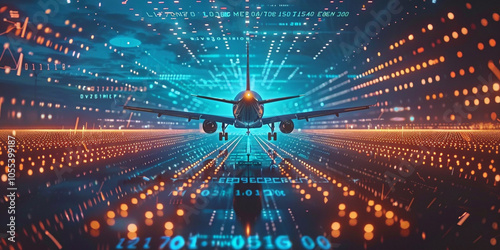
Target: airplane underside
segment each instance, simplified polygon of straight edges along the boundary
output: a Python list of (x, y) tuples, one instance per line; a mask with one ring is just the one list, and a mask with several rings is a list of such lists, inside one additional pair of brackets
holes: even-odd
[(259, 128), (263, 125), (261, 120), (260, 120), (253, 122), (244, 122), (236, 120), (234, 126), (236, 128)]

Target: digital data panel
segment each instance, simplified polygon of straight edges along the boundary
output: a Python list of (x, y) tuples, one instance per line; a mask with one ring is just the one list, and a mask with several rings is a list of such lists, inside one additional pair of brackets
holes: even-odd
[(262, 249), (497, 249), (500, 244), (500, 154), (500, 2), (461, 0), (195, 0), (189, 1), (105, 0), (5, 0), (0, 3), (0, 249)]

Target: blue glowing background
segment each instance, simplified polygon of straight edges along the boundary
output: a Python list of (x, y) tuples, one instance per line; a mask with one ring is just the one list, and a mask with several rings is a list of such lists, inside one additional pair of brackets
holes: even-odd
[[(41, 4), (36, 1), (9, 1), (1, 6), (0, 40), (5, 50), (1, 59), (0, 126), (7, 127), (27, 125), (46, 128), (73, 127), (78, 116), (80, 126), (86, 123), (88, 127), (169, 128), (198, 128), (200, 123), (169, 117), (158, 118), (153, 114), (124, 111), (119, 106), (125, 104), (231, 116), (231, 105), (193, 98), (191, 93), (231, 99), (245, 86), (245, 42), (250, 41), (251, 87), (265, 99), (305, 93), (304, 98), (266, 104), (265, 116), (357, 105), (376, 104), (375, 108), (336, 117), (317, 118), (308, 123), (298, 121), (297, 128), (363, 128), (407, 126), (421, 128), (433, 127), (456, 128), (486, 126), (497, 127), (498, 87), (498, 80), (488, 65), (498, 65), (498, 48), (493, 30), (499, 25), (486, 5), (477, 5), (473, 12), (465, 7), (465, 2), (459, 7), (442, 3), (403, 1), (281, 1), (57, 1)], [(489, 24), (483, 25), (481, 18), (490, 18)], [(435, 18), (422, 18), (422, 14)], [(478, 49), (479, 42), (485, 47)]]

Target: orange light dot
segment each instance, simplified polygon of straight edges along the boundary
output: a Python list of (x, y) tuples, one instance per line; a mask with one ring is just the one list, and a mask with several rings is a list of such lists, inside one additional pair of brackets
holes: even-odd
[(500, 90), (500, 86), (499, 83), (494, 83), (493, 86), (493, 90), (495, 91), (499, 91)]
[(483, 85), (482, 90), (484, 93), (488, 92), (488, 88), (489, 89), (487, 85)]
[(182, 209), (178, 209), (176, 213), (177, 213), (178, 216), (183, 216), (184, 215), (184, 211)]
[(481, 25), (486, 27), (488, 25), (488, 21), (484, 18), (482, 19), (481, 20)]
[(477, 47), (478, 47), (479, 50), (483, 50), (484, 48), (484, 44), (482, 43), (478, 43)]
[(494, 21), (498, 21), (496, 22), (500, 21), (500, 15), (497, 13), (493, 13), (492, 17)]
[(451, 20), (455, 19), (454, 18), (454, 14), (451, 12), (450, 11), (447, 15), (447, 17)]
[(151, 211), (147, 211), (145, 214), (145, 217), (149, 219), (153, 218), (153, 213)]
[(345, 210), (346, 207), (345, 204), (341, 203), (341, 205), (340, 203), (338, 207), (339, 209), (340, 210)]
[(467, 35), (468, 33), (468, 29), (464, 27), (461, 29), (461, 31), (463, 35)]
[(95, 221), (91, 221), (90, 226), (91, 228), (96, 230), (100, 228), (100, 226), (99, 222), (94, 220)]
[(373, 232), (374, 228), (375, 227), (371, 224), (366, 224), (364, 228), (364, 231), (367, 233)]
[(332, 230), (339, 230), (341, 225), (340, 224), (339, 222), (333, 222), (331, 226)]
[(121, 204), (120, 209), (126, 211), (128, 209), (128, 205), (126, 204)]
[(400, 223), (400, 227), (403, 229), (408, 229), (410, 225), (411, 224), (407, 221), (401, 220)]
[(353, 211), (349, 213), (349, 218), (354, 219), (356, 219), (358, 215), (357, 212)]
[(112, 219), (113, 218), (115, 217), (115, 212), (113, 211), (108, 211), (107, 213), (107, 217)]
[(129, 224), (127, 227), (128, 231), (133, 233), (137, 231), (137, 226), (134, 224)]
[(368, 241), (372, 240), (374, 238), (374, 234), (372, 233), (365, 233), (364, 235), (364, 239)]
[(464, 57), (463, 56), (463, 53), (460, 51), (457, 52), (457, 57), (460, 58)]
[(174, 226), (172, 222), (168, 221), (164, 224), (165, 229), (170, 230), (172, 230)]
[(495, 47), (496, 45), (496, 40), (495, 39), (491, 39), (489, 40), (489, 44), (491, 47)]
[(391, 211), (387, 211), (385, 215), (387, 217), (385, 218), (392, 219), (394, 217), (394, 213)]

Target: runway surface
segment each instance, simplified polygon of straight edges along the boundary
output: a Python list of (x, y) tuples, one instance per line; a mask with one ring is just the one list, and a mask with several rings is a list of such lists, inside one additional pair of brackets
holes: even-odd
[[(17, 249), (164, 249), (430, 249), (484, 249), (497, 247), (500, 206), (499, 188), (500, 176), (498, 172), (500, 131), (446, 130), (307, 130), (287, 135), (279, 133), (277, 141), (267, 141), (267, 135), (229, 135), (229, 141), (218, 142), (217, 136), (184, 130), (87, 130), (83, 131), (55, 130), (17, 130), (16, 135), (16, 213)], [(1, 140), (0, 166), (6, 167), (7, 141)], [(1, 139), (13, 134), (13, 130), (1, 130)], [(9, 249), (6, 239), (2, 238), (0, 248)], [(5, 195), (1, 202), (3, 208), (9, 204)], [(1, 184), (5, 190), (7, 176), (3, 175)], [(7, 224), (7, 218), (1, 218), (1, 225)]]

